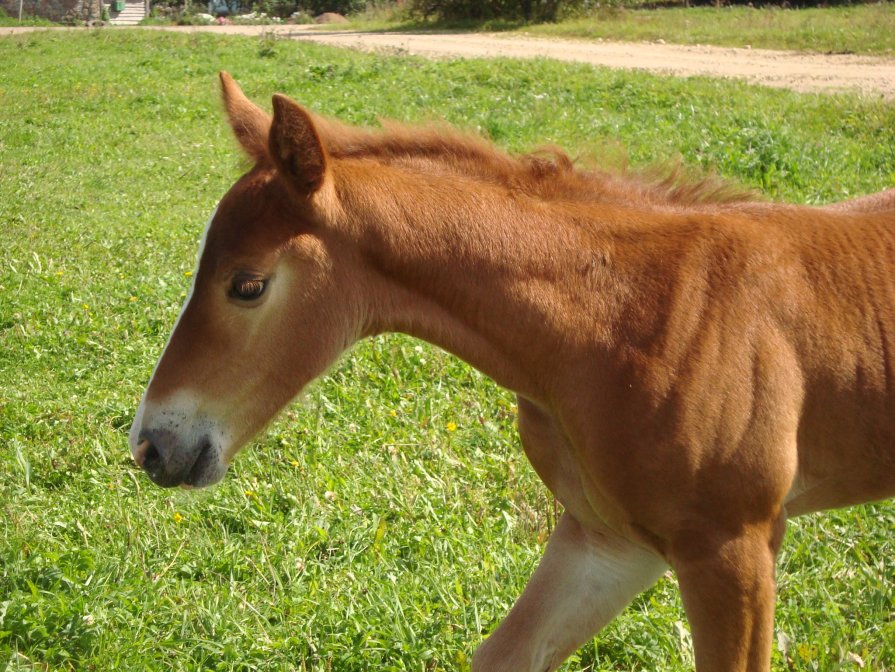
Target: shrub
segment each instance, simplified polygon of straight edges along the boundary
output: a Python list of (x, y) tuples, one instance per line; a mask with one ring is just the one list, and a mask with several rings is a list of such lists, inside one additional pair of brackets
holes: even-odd
[(434, 18), (451, 20), (462, 19), (482, 20), (495, 19), (537, 21), (555, 21), (564, 14), (573, 13), (593, 3), (586, 0), (410, 0), (410, 11), (426, 18)]

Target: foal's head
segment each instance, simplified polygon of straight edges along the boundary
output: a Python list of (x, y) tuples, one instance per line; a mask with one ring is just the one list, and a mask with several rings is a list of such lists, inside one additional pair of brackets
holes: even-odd
[(273, 97), (273, 119), (247, 100), (229, 76), (222, 74), (224, 100), (233, 131), (256, 165), (234, 185), (219, 204), (208, 225), (192, 290), (146, 391), (129, 434), (134, 459), (161, 486), (204, 486), (221, 480), (233, 455), (283, 407), (303, 386), (327, 367), (343, 349), (361, 334), (361, 313), (353, 299), (351, 265), (327, 225), (338, 213), (327, 156), (312, 118), (302, 107), (282, 96)]
[[(478, 137), (437, 126), (422, 128), (386, 127), (381, 133), (354, 128), (314, 116), (284, 96), (274, 96), (272, 117), (250, 102), (227, 74), (222, 74), (223, 96), (232, 130), (255, 166), (226, 193), (208, 224), (192, 291), (140, 405), (129, 436), (134, 458), (157, 484), (201, 486), (219, 481), (235, 453), (308, 383), (359, 337), (401, 324), (388, 322), (387, 309), (401, 311), (401, 296), (389, 282), (390, 266), (375, 258), (378, 251), (401, 242), (406, 210), (425, 204), (430, 212), (462, 211), (477, 199), (468, 197), (472, 188), (525, 195), (512, 203), (536, 201), (635, 203), (665, 207), (698, 202), (705, 193), (720, 193), (709, 181), (681, 187), (674, 176), (654, 183), (596, 171), (579, 171), (562, 152), (513, 157)], [(494, 234), (506, 222), (498, 210), (490, 210), (494, 226), (480, 226)], [(377, 237), (378, 221), (394, 224), (389, 236)], [(428, 179), (441, 186), (422, 192), (411, 186)], [(442, 180), (463, 181), (446, 191)]]

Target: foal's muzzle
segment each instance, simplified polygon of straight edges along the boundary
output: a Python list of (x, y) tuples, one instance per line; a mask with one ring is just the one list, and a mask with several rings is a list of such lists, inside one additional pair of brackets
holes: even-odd
[(163, 487), (173, 487), (182, 485), (199, 487), (214, 482), (217, 470), (218, 452), (209, 437), (203, 437), (198, 441), (189, 446), (181, 445), (175, 433), (165, 430), (141, 431), (134, 454), (134, 460), (147, 474), (152, 481)]

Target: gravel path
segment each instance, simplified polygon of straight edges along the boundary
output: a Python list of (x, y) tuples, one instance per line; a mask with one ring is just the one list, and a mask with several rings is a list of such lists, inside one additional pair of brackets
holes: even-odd
[[(474, 57), (551, 58), (617, 68), (642, 70), (679, 76), (703, 76), (737, 78), (753, 83), (805, 92), (854, 91), (895, 101), (895, 59), (854, 55), (820, 54), (753, 49), (644, 43), (633, 43), (535, 38), (510, 34), (480, 33), (365, 33), (353, 31), (326, 31), (314, 26), (254, 26), (164, 27), (142, 28), (183, 32), (207, 31), (222, 34), (257, 35), (268, 34), (350, 48), (391, 53), (405, 53), (437, 58)], [(19, 28), (0, 28), (0, 36), (28, 30)]]

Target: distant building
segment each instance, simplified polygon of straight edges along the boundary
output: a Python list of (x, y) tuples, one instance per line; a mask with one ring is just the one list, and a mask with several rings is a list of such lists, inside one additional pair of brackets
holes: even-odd
[(235, 15), (239, 13), (240, 4), (238, 0), (208, 0), (208, 13), (214, 17)]
[[(102, 20), (104, 8), (107, 16), (112, 24), (135, 25), (148, 15), (149, 0), (22, 0), (22, 16), (33, 16), (56, 22), (80, 24)], [(0, 0), (0, 8), (12, 17), (17, 17), (19, 12), (19, 0)]]
[[(100, 20), (102, 13), (102, 0), (22, 0), (22, 12), (24, 16), (34, 16), (58, 22), (66, 22)], [(0, 6), (10, 17), (18, 17), (19, 9), (19, 0), (0, 0)]]

